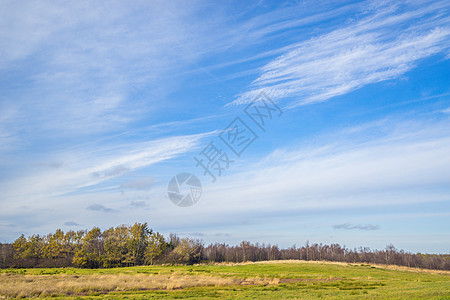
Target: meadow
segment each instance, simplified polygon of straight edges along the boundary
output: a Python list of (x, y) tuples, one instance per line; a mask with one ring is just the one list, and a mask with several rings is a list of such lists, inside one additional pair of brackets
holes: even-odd
[(265, 262), (230, 264), (208, 264), (169, 266), (149, 266), (103, 269), (55, 268), (11, 269), (0, 269), (0, 298), (29, 298), (34, 297), (58, 299), (179, 299), (187, 298), (194, 299), (315, 299), (319, 298), (348, 299), (450, 299), (450, 271), (421, 270), (403, 267), (325, 262), (287, 261), (271, 261)]

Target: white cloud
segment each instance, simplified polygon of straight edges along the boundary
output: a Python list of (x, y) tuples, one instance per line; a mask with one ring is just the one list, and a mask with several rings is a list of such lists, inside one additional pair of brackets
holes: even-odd
[(5, 151), (12, 149), (14, 144), (18, 141), (17, 132), (19, 128), (10, 126), (15, 123), (15, 118), (18, 112), (11, 107), (4, 105), (5, 106), (0, 105), (0, 112), (1, 110), (0, 117), (0, 152)]
[(143, 177), (145, 178), (140, 178), (129, 181), (121, 184), (120, 187), (120, 188), (125, 189), (129, 189), (146, 190), (150, 190), (151, 188), (154, 184), (154, 178), (150, 177)]
[[(173, 1), (154, 1), (146, 3), (97, 2), (81, 1), (66, 3), (43, 1), (38, 3), (28, 2), (3, 1), (0, 5), (0, 57), (0, 70), (13, 74), (20, 73), (20, 81), (13, 82), (20, 87), (20, 93), (4, 93), (0, 98), (0, 103), (7, 103), (21, 114), (14, 124), (8, 126), (7, 131), (19, 124), (34, 136), (72, 136), (101, 133), (124, 128), (128, 124), (137, 120), (154, 118), (153, 112), (165, 105), (167, 95), (179, 87), (178, 74), (203, 55), (226, 48), (229, 40), (223, 38), (223, 31), (218, 21), (204, 17), (199, 19), (199, 12), (206, 6), (196, 1), (188, 3)], [(137, 90), (146, 92), (136, 96)]]
[(18, 176), (1, 182), (2, 194), (2, 207), (5, 212), (9, 209), (15, 209), (22, 205), (35, 205), (46, 206), (45, 202), (53, 202), (55, 198), (72, 192), (76, 192), (83, 188), (97, 185), (113, 178), (135, 170), (174, 158), (184, 153), (191, 151), (197, 147), (201, 139), (210, 135), (209, 133), (186, 136), (181, 136), (159, 139), (148, 142), (123, 144), (112, 147), (104, 147), (93, 152), (85, 152), (79, 149), (61, 154), (59, 158), (66, 162), (59, 168), (33, 170), (33, 168), (24, 171)]
[[(222, 4), (194, 1), (187, 3), (176, 1), (157, 1), (136, 3), (76, 1), (64, 4), (50, 1), (30, 2), (3, 1), (0, 5), (0, 33), (1, 55), (0, 70), (18, 72), (24, 81), (19, 94), (0, 97), (0, 102), (7, 102), (21, 113), (16, 123), (7, 127), (8, 132), (19, 123), (35, 136), (71, 136), (102, 133), (123, 128), (133, 121), (152, 118), (155, 111), (165, 105), (166, 97), (180, 86), (180, 78), (192, 72), (192, 65), (201, 59), (232, 49), (245, 49), (252, 45), (265, 43), (283, 31), (310, 25), (340, 15), (356, 5), (348, 5), (330, 10), (327, 4), (292, 5), (247, 18), (241, 18), (259, 5), (242, 5), (245, 9), (236, 15), (232, 8)], [(280, 48), (253, 55), (252, 59), (272, 55)], [(145, 90), (145, 95), (136, 97), (136, 91)], [(248, 60), (233, 57), (234, 63)]]
[(93, 204), (89, 206), (85, 209), (95, 211), (110, 212), (114, 212), (114, 210), (110, 208), (104, 206), (100, 204)]
[(377, 225), (367, 224), (357, 224), (346, 223), (342, 224), (339, 224), (333, 225), (334, 230), (335, 229), (354, 230), (354, 229), (361, 230), (368, 230), (366, 231), (374, 230), (378, 230), (381, 228)]
[[(448, 132), (448, 120), (442, 123), (424, 122), (400, 122), (390, 120), (379, 123), (380, 135), (375, 137), (355, 138), (354, 132), (350, 130), (335, 134), (333, 139), (322, 139), (320, 144), (294, 150), (278, 150), (255, 164), (243, 166), (244, 169), (220, 178), (213, 184), (207, 182), (208, 177), (202, 177), (204, 185), (202, 197), (195, 206), (187, 208), (177, 208), (166, 198), (153, 198), (152, 205), (158, 213), (152, 217), (154, 222), (160, 226), (175, 228), (187, 223), (190, 228), (215, 225), (219, 228), (239, 225), (244, 219), (267, 224), (285, 215), (298, 215), (312, 211), (327, 211), (335, 209), (356, 208), (369, 210), (373, 207), (385, 207), (446, 201), (450, 195), (449, 185), (450, 171), (450, 158), (447, 154), (450, 147), (450, 136)], [(374, 130), (372, 125), (367, 130)], [(161, 187), (160, 192), (164, 191), (165, 187)]]
[[(373, 198), (366, 202), (364, 195), (373, 195), (387, 191), (408, 192), (417, 188), (425, 190), (434, 187), (444, 187), (448, 184), (450, 160), (445, 154), (450, 146), (450, 138), (445, 130), (449, 123), (445, 123), (436, 128), (420, 129), (420, 125), (405, 124), (403, 133), (396, 127), (389, 135), (369, 141), (358, 141), (354, 144), (342, 137), (338, 147), (330, 145), (309, 150), (295, 151), (278, 151), (267, 159), (268, 166), (263, 164), (254, 167), (255, 172), (244, 173), (238, 182), (242, 181), (247, 178), (242, 193), (269, 205), (276, 205), (284, 203), (286, 208), (290, 204), (296, 207), (308, 206), (341, 205), (337, 199), (342, 198), (344, 205), (366, 206), (391, 203), (392, 199), (380, 199), (372, 203)], [(399, 202), (414, 200), (400, 197)], [(356, 195), (362, 195), (360, 199), (351, 200)], [(274, 203), (269, 199), (277, 199)]]
[[(376, 14), (367, 16), (344, 28), (335, 30), (327, 34), (296, 44), (295, 48), (262, 67), (260, 76), (253, 82), (251, 90), (240, 95), (233, 103), (240, 104), (249, 102), (258, 94), (263, 91), (274, 99), (293, 98), (289, 106), (294, 106), (326, 100), (336, 96), (345, 94), (368, 84), (396, 78), (413, 68), (417, 63), (421, 59), (448, 49), (450, 41), (450, 25), (448, 16), (440, 16), (440, 12), (447, 4), (440, 1), (424, 7), (420, 7), (404, 12), (397, 12), (393, 6), (388, 6), (376, 11)], [(399, 28), (395, 31), (390, 31), (393, 27)]]

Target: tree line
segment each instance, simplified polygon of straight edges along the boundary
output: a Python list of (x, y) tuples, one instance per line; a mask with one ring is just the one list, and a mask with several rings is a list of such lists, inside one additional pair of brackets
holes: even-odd
[(233, 246), (218, 243), (205, 246), (202, 241), (189, 238), (181, 238), (173, 234), (166, 237), (150, 228), (147, 223), (136, 223), (132, 226), (122, 225), (105, 230), (95, 227), (90, 230), (70, 231), (64, 233), (60, 228), (53, 233), (42, 236), (34, 235), (27, 237), (22, 235), (11, 244), (0, 244), (0, 267), (66, 267), (70, 266), (86, 268), (104, 268), (159, 264), (193, 264), (203, 262), (235, 262), (297, 259), (311, 261), (318, 261), (322, 260), (355, 263), (366, 263), (391, 264), (419, 268), (450, 270), (450, 255), (444, 254), (431, 254), (411, 253), (396, 249), (393, 245), (389, 245), (383, 250), (372, 250), (368, 248), (349, 249), (338, 244), (326, 245), (306, 242), (304, 246), (281, 249), (277, 245), (255, 244), (245, 241)]

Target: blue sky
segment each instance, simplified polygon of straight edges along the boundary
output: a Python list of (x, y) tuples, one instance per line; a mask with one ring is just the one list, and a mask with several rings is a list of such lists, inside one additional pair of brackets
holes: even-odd
[[(0, 9), (0, 241), (12, 241), (20, 234), (48, 233), (58, 228), (75, 230), (98, 226), (102, 228), (145, 221), (156, 230), (166, 234), (172, 232), (213, 242), (238, 243), (243, 240), (276, 244), (286, 247), (307, 242), (338, 243), (351, 247), (366, 246), (380, 249), (391, 243), (408, 251), (450, 253), (450, 18), (448, 1), (149, 1), (117, 2), (1, 1)], [(167, 196), (167, 184), (175, 174), (190, 172), (200, 179), (203, 189), (201, 199), (191, 207), (177, 207)], [(258, 136), (240, 156), (235, 155), (218, 136), (237, 116)], [(212, 141), (233, 162), (213, 181), (194, 160)], [(244, 112), (260, 95), (265, 95), (284, 112), (265, 122), (264, 132)]]

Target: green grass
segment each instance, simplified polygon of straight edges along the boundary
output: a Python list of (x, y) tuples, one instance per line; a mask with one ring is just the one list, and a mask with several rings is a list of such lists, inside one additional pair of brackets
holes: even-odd
[[(321, 298), (354, 299), (450, 299), (450, 273), (416, 272), (408, 270), (395, 270), (364, 265), (321, 263), (298, 262), (277, 263), (263, 263), (228, 265), (165, 266), (149, 266), (108, 269), (75, 269), (71, 268), (57, 269), (3, 269), (0, 273), (16, 274), (14, 278), (33, 278), (25, 275), (78, 275), (82, 276), (99, 275), (132, 275), (136, 274), (154, 276), (167, 275), (172, 276), (191, 276), (193, 281), (201, 277), (239, 278), (244, 283), (237, 285), (191, 287), (182, 289), (170, 290), (149, 290), (111, 291), (107, 293), (87, 289), (85, 294), (71, 297), (60, 294), (46, 295), (56, 299), (60, 298), (69, 299), (215, 299), (314, 299)], [(259, 285), (245, 285), (246, 281), (253, 278), (263, 278), (267, 283)], [(3, 280), (0, 276), (0, 286)]]

